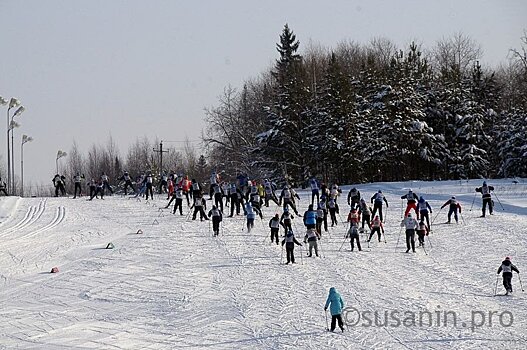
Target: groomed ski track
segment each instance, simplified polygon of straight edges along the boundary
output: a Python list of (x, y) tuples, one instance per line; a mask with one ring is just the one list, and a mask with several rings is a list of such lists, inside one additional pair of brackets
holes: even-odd
[[(525, 349), (527, 345), (527, 304), (516, 274), (513, 279), (515, 290), (513, 297), (494, 296), (497, 268), (507, 254), (522, 273), (527, 270), (527, 186), (524, 182), (514, 184), (509, 180), (491, 181), (505, 210), (495, 198), (495, 215), (481, 218), (481, 198), (476, 195), (473, 210), (469, 210), (474, 197), (474, 188), (482, 184), (479, 180), (465, 181), (384, 183), (356, 185), (367, 201), (379, 189), (383, 190), (390, 205), (385, 226), (387, 244), (372, 239), (369, 252), (351, 252), (348, 241), (339, 252), (347, 227), (342, 221), (320, 240), (322, 258), (307, 258), (302, 247), (295, 247), (296, 265), (281, 265), (281, 247), (270, 243), (268, 221), (279, 210), (275, 205), (264, 209), (264, 221), (256, 220), (254, 230), (247, 234), (244, 215), (224, 219), (219, 237), (212, 237), (209, 221), (193, 221), (159, 208), (167, 204), (164, 195), (150, 201), (120, 196), (90, 201), (83, 198), (0, 198), (0, 349), (379, 349)], [(362, 311), (378, 312), (382, 324), (385, 311), (410, 312), (454, 311), (458, 314), (457, 325), (448, 325), (349, 327), (344, 334), (327, 332), (323, 307), (329, 287), (338, 289), (347, 305)], [(419, 247), (416, 254), (405, 254), (404, 232), (400, 231), (402, 196), (409, 187), (429, 200), (434, 210), (430, 218), (435, 218), (441, 205), (454, 194), (463, 206), (465, 224), (435, 225), (426, 246), (428, 255)], [(512, 312), (513, 325), (501, 327), (496, 316), (492, 325), (472, 326), (472, 312)], [(350, 186), (344, 186), (340, 202), (340, 222), (349, 213), (346, 198)], [(304, 213), (310, 201), (310, 192), (300, 191), (299, 213)], [(301, 219), (295, 217), (293, 227), (300, 241), (305, 231)], [(447, 207), (440, 212), (435, 223), (446, 222)], [(48, 273), (55, 265), (61, 271), (56, 274)], [(504, 293), (500, 277), (498, 283), (498, 293)], [(104, 249), (109, 242), (114, 243), (116, 249)], [(363, 248), (368, 247), (363, 234), (361, 241)]]

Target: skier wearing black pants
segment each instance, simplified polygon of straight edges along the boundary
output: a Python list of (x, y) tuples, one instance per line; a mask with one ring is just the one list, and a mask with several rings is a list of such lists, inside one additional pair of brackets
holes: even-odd
[(372, 222), (371, 223), (371, 232), (369, 237), (367, 241), (370, 242), (374, 234), (377, 232), (378, 236), (378, 241), (381, 242), (381, 229), (383, 234), (384, 234), (384, 228), (381, 220), (380, 219), (379, 215), (376, 215)]
[(289, 264), (290, 262), (294, 264), (295, 263), (294, 250), (294, 245), (296, 244), (300, 246), (302, 246), (302, 244), (298, 242), (294, 236), (293, 231), (289, 230), (286, 236), (283, 240), (282, 242), (282, 246), (286, 245), (287, 260), (286, 264)]
[(126, 197), (127, 193), (128, 187), (131, 187), (135, 194), (136, 190), (132, 183), (131, 178), (128, 172), (126, 170), (123, 175), (119, 180), (124, 181), (125, 181), (124, 188), (124, 194)]
[(328, 306), (330, 307), (330, 311), (332, 318), (331, 323), (331, 327), (330, 331), (333, 332), (336, 326), (336, 321), (338, 321), (339, 327), (343, 333), (344, 331), (343, 321), (341, 316), (343, 308), (345, 306), (341, 296), (334, 287), (331, 287), (325, 305), (324, 310), (327, 310)]
[(81, 178), (84, 178), (78, 173), (73, 177), (74, 183), (74, 200), (77, 196), (77, 189), (80, 197), (82, 192), (81, 189)]
[(153, 178), (151, 173), (148, 173), (147, 177), (146, 178), (146, 200), (148, 200), (150, 194), (152, 200), (154, 199), (153, 196)]
[(275, 215), (269, 222), (269, 226), (271, 230), (271, 242), (276, 241), (277, 246), (279, 243), (279, 238), (278, 238), (280, 222), (279, 221), (279, 214), (275, 214)]
[(492, 215), (493, 213), (493, 205), (491, 196), (491, 192), (492, 190), (493, 192), (494, 188), (493, 186), (488, 186), (486, 182), (487, 181), (484, 181), (482, 186), (475, 189), (476, 192), (478, 192), (482, 193), (482, 213), (481, 217), (485, 217), (487, 204), (489, 208), (489, 214)]
[(410, 247), (415, 254), (415, 248), (415, 237), (414, 239), (416, 229), (418, 228), (418, 224), (416, 220), (412, 217), (411, 213), (408, 213), (406, 218), (402, 220), (401, 225), (401, 227), (405, 227), (406, 231), (406, 244), (407, 248), (406, 253), (410, 252)]
[(205, 199), (200, 197), (193, 197), (194, 203), (191, 207), (191, 209), (194, 208), (193, 217), (192, 215), (192, 220), (196, 220), (196, 217), (199, 212), (200, 215), (200, 219), (201, 221), (205, 220), (209, 220), (205, 212), (204, 206), (206, 203)]
[(213, 192), (214, 198), (215, 206), (218, 207), (221, 212), (223, 212), (223, 196), (224, 194), (222, 188), (217, 184), (213, 184), (212, 186), (211, 184), (212, 190), (212, 194)]
[(220, 235), (219, 234), (219, 229), (220, 223), (222, 220), (222, 214), (220, 210), (214, 205), (213, 205), (211, 210), (209, 211), (208, 216), (212, 219), (212, 223), (214, 236)]
[(231, 202), (231, 206), (230, 217), (233, 217), (235, 209), (237, 215), (240, 215), (240, 208), (242, 204), (243, 206), (243, 196), (240, 190), (236, 187), (231, 186), (230, 194)]
[(358, 250), (361, 251), (362, 251), (361, 247), (359, 234), (358, 230), (358, 226), (355, 223), (351, 222), (351, 224), (347, 234), (350, 238), (351, 251), (354, 251), (354, 243), (356, 240)]
[(280, 219), (280, 223), (281, 225), (284, 229), (284, 235), (288, 233), (288, 232), (292, 230), (292, 219), (294, 218), (292, 214), (289, 211), (287, 207), (286, 207)]
[(503, 275), (503, 284), (506, 290), (506, 295), (513, 292), (512, 291), (512, 276), (513, 276), (512, 272), (514, 271), (518, 273), (519, 275), (519, 271), (516, 266), (511, 263), (510, 258), (511, 257), (506, 257), (504, 261), (502, 263), (497, 272), (498, 276), (501, 272), (503, 272), (502, 277)]
[(181, 215), (183, 215), (182, 208), (183, 192), (181, 188), (177, 186), (177, 188), (172, 194), (172, 196), (169, 202), (165, 208), (169, 208), (170, 204), (175, 200), (175, 204), (174, 206), (173, 213), (174, 215), (179, 207), (180, 216)]
[(372, 215), (375, 216), (375, 215), (378, 209), (379, 212), (380, 220), (384, 222), (382, 209), (383, 201), (387, 204), (386, 205), (387, 209), (389, 207), (388, 203), (381, 190), (378, 191), (378, 192), (374, 194), (371, 198), (371, 203), (375, 205), (374, 206)]
[(324, 224), (324, 228), (325, 232), (328, 232), (327, 213), (326, 205), (325, 201), (321, 200), (318, 205), (317, 214), (316, 228), (318, 233), (321, 234), (322, 232), (322, 224)]

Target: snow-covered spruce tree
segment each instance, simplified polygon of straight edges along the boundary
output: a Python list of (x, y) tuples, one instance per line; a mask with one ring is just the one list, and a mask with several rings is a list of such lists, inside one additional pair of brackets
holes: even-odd
[(500, 164), (499, 175), (506, 177), (527, 177), (527, 113), (520, 109), (501, 113), (500, 120), (497, 146), (497, 150), (500, 160)]
[(309, 115), (309, 90), (305, 82), (305, 73), (301, 56), (297, 52), (299, 44), (295, 36), (286, 23), (280, 37), (280, 42), (277, 47), (280, 57), (276, 62), (272, 75), (274, 79), (273, 84), (272, 103), (264, 107), (266, 112), (267, 130), (257, 135), (258, 147), (254, 148), (254, 153), (260, 160), (256, 162), (273, 172), (278, 176), (280, 171), (291, 181), (302, 183), (307, 174), (306, 167), (306, 153), (307, 145), (305, 141), (306, 130), (310, 127), (310, 121), (306, 120)]
[(316, 163), (315, 167), (324, 178), (331, 178), (340, 183), (359, 180), (356, 172), (358, 161), (352, 147), (356, 132), (354, 120), (355, 100), (350, 80), (346, 77), (335, 54), (331, 53), (328, 58), (326, 68), (317, 91), (316, 100), (313, 111), (311, 128), (307, 132), (307, 141)]

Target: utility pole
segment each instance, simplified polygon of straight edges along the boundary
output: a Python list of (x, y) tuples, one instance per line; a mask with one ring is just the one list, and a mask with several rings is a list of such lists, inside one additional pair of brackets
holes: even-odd
[(159, 149), (155, 149), (154, 147), (153, 151), (159, 153), (160, 157), (160, 174), (162, 177), (163, 171), (163, 153), (167, 153), (170, 151), (168, 150), (163, 150), (163, 141), (161, 141), (159, 147)]

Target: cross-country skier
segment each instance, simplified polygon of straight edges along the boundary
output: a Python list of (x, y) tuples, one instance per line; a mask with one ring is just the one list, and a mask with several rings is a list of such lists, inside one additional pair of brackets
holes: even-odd
[(284, 228), (285, 234), (290, 230), (292, 230), (292, 219), (294, 218), (292, 214), (290, 213), (288, 207), (284, 208), (284, 209), (280, 219), (280, 223), (283, 228)]
[(297, 197), (300, 201), (300, 198), (296, 192), (286, 184), (283, 189), (280, 195), (279, 200), (279, 205), (281, 205), (283, 199), (283, 208), (285, 209), (289, 204), (297, 216), (299, 216), (295, 203), (295, 201), (294, 197)]
[(322, 232), (322, 224), (324, 224), (324, 232), (328, 232), (327, 212), (326, 203), (326, 202), (321, 200), (318, 205), (317, 210), (317, 214), (316, 227), (317, 231), (321, 236)]
[(110, 195), (113, 195), (113, 190), (109, 183), (109, 177), (103, 172), (100, 179), (102, 181), (103, 185), (103, 192), (106, 188), (110, 191)]
[(194, 179), (192, 179), (191, 190), (192, 188), (192, 197), (203, 197), (203, 188), (201, 184)]
[(215, 236), (219, 235), (219, 231), (220, 223), (222, 220), (222, 214), (220, 210), (214, 205), (213, 205), (211, 210), (209, 211), (208, 216), (212, 219), (212, 223), (214, 236)]
[(174, 215), (179, 207), (179, 211), (180, 215), (183, 215), (182, 209), (183, 193), (182, 189), (178, 186), (172, 194), (171, 198), (169, 202), (165, 208), (169, 208), (171, 203), (175, 200), (174, 209), (173, 208), (173, 213)]
[(94, 182), (94, 184), (90, 184), (90, 190), (93, 185), (95, 185), (95, 189), (92, 195), (89, 200), (91, 200), (95, 197), (98, 198), (97, 195), (100, 195), (100, 199), (104, 199), (104, 184), (101, 178), (99, 181), (95, 182), (95, 180), (93, 180)]
[(504, 273), (502, 274), (503, 280), (503, 284), (506, 290), (506, 295), (513, 292), (512, 287), (512, 276), (513, 276), (512, 272), (514, 271), (518, 273), (519, 274), (520, 273), (518, 269), (515, 265), (512, 264), (510, 257), (506, 257), (499, 268), (497, 272), (498, 276), (502, 271)]
[(224, 195), (223, 190), (219, 184), (213, 184), (215, 185), (211, 185), (212, 191), (213, 196), (215, 205), (219, 208), (219, 210), (223, 212), (223, 197)]
[(377, 233), (378, 235), (378, 241), (381, 242), (381, 230), (383, 235), (384, 233), (384, 229), (382, 221), (380, 219), (379, 215), (375, 215), (374, 219), (371, 222), (371, 230), (370, 235), (367, 241), (370, 242), (374, 234)]
[(424, 219), (422, 216), (418, 225), (417, 231), (416, 231), (418, 236), (419, 246), (424, 246), (425, 244), (425, 240), (424, 242), (425, 237), (428, 233), (428, 228), (426, 224), (424, 223)]
[(64, 184), (65, 177), (58, 174), (56, 174), (52, 180), (53, 183), (55, 188), (55, 197), (59, 197), (59, 191), (63, 197), (66, 193), (65, 188), (65, 182)]
[(153, 177), (151, 172), (149, 171), (145, 179), (146, 185), (146, 200), (148, 200), (150, 194), (152, 200), (154, 199), (153, 196)]
[(358, 221), (350, 221), (350, 224), (346, 237), (350, 237), (351, 252), (352, 251), (354, 251), (354, 242), (356, 242), (359, 251), (362, 251), (360, 241), (358, 226)]
[(171, 174), (167, 180), (168, 188), (167, 201), (171, 197), (173, 193), (175, 188), (174, 185), (174, 174)]
[(186, 198), (187, 202), (187, 204), (190, 208), (190, 204), (191, 190), (192, 182), (189, 180), (188, 175), (185, 175), (178, 184), (182, 189), (183, 190), (183, 194)]
[(378, 190), (378, 192), (374, 194), (371, 198), (371, 202), (374, 206), (372, 215), (374, 216), (378, 210), (380, 218), (384, 223), (383, 216), (382, 208), (383, 204), (383, 200), (385, 203), (387, 208), (389, 207), (388, 203), (382, 192), (382, 190)]
[(205, 212), (206, 201), (204, 198), (200, 197), (193, 197), (194, 202), (190, 209), (194, 208), (193, 217), (192, 215), (192, 220), (195, 220), (198, 213), (200, 213), (200, 219), (201, 221), (205, 220), (209, 220)]
[(82, 177), (78, 171), (74, 177), (73, 176), (74, 188), (74, 200), (77, 196), (77, 191), (78, 189), (79, 197), (82, 196), (81, 184), (81, 180), (85, 177), (82, 175)]
[(229, 195), (231, 200), (231, 204), (230, 217), (234, 216), (234, 212), (235, 210), (237, 215), (240, 215), (240, 209), (243, 204), (243, 195), (240, 188), (235, 185), (237, 184), (233, 183), (231, 183), (229, 191)]
[(482, 213), (481, 217), (485, 217), (487, 204), (489, 208), (489, 214), (492, 215), (493, 213), (493, 204), (491, 196), (491, 191), (495, 191), (493, 186), (488, 186), (486, 182), (487, 181), (484, 181), (482, 186), (475, 189), (475, 191), (481, 193), (482, 195)]
[(208, 199), (212, 199), (213, 195), (215, 194), (214, 190), (214, 186), (216, 185), (219, 186), (220, 182), (220, 178), (216, 171), (213, 171), (211, 174), (210, 179), (209, 196), (210, 198)]
[(312, 196), (311, 204), (314, 205), (314, 199), (316, 196), (317, 200), (317, 206), (320, 201), (319, 190), (319, 184), (315, 177), (311, 177), (310, 181), (310, 185)]
[(255, 221), (257, 211), (255, 210), (257, 209), (252, 206), (251, 202), (247, 202), (244, 208), (244, 214), (245, 214), (247, 218), (247, 222), (246, 222), (248, 233), (250, 233), (252, 228), (254, 228), (254, 219)]
[(453, 213), (456, 223), (458, 223), (458, 209), (461, 214), (461, 212), (462, 208), (458, 201), (457, 201), (455, 196), (453, 196), (441, 206), (441, 210), (442, 209), (448, 205), (449, 205), (448, 219), (447, 223), (451, 223), (451, 217)]
[(271, 244), (275, 239), (277, 246), (279, 243), (279, 237), (278, 239), (279, 234), (280, 220), (279, 214), (275, 214), (275, 215), (269, 222), (269, 226), (271, 230)]
[(410, 247), (415, 254), (415, 230), (416, 230), (418, 226), (418, 222), (412, 217), (411, 213), (408, 213), (406, 217), (402, 220), (401, 225), (401, 227), (405, 227), (406, 233), (406, 244), (407, 248), (406, 253), (410, 252)]
[(88, 200), (92, 200), (95, 196), (96, 198), (96, 192), (97, 184), (95, 180), (95, 179), (92, 178), (86, 185), (89, 187), (90, 199)]
[(368, 206), (364, 198), (361, 198), (358, 210), (360, 216), (361, 215), (362, 216), (361, 225), (362, 230), (364, 230), (364, 224), (366, 223), (371, 231), (371, 218), (372, 210), (370, 206)]
[(354, 187), (353, 187), (348, 194), (347, 201), (349, 206), (350, 205), (352, 207), (358, 206), (360, 202), (361, 198), (360, 191), (359, 191)]
[(326, 311), (329, 305), (331, 316), (332, 316), (330, 332), (334, 332), (336, 325), (337, 320), (339, 327), (343, 333), (344, 331), (343, 321), (341, 315), (343, 309), (345, 305), (343, 300), (341, 296), (337, 291), (335, 287), (330, 287), (329, 294), (326, 301), (324, 309)]
[(420, 215), (419, 216), (422, 220), (426, 219), (427, 227), (427, 231), (429, 231), (430, 227), (429, 213), (432, 213), (432, 209), (428, 202), (425, 200), (423, 196), (420, 196), (419, 199), (417, 206)]
[(331, 220), (331, 227), (334, 227), (338, 222), (335, 214), (339, 214), (339, 207), (337, 203), (336, 197), (334, 197), (330, 196), (329, 200), (327, 203), (327, 205), (329, 212)]
[(285, 237), (282, 241), (282, 245), (283, 247), (285, 243), (287, 259), (286, 265), (287, 264), (291, 263), (290, 262), (294, 264), (295, 263), (294, 250), (294, 245), (296, 244), (300, 246), (302, 246), (302, 244), (297, 241), (292, 230), (290, 229), (289, 229)]
[(304, 214), (303, 218), (304, 224), (305, 225), (307, 229), (316, 228), (317, 218), (317, 213), (318, 212), (313, 209), (313, 205), (309, 205), (307, 210)]
[(136, 191), (136, 190), (132, 182), (132, 180), (128, 172), (129, 171), (125, 171), (123, 175), (119, 180), (125, 182), (124, 187), (124, 194), (126, 197), (127, 193), (128, 187), (132, 187), (131, 188), (135, 193)]
[(338, 197), (339, 197), (342, 192), (342, 191), (337, 184), (333, 184), (330, 190), (330, 192), (329, 197), (332, 198), (337, 202)]
[(319, 236), (318, 232), (316, 232), (315, 228), (308, 228), (306, 234), (304, 238), (304, 243), (308, 243), (309, 245), (309, 251), (308, 256), (312, 258), (312, 252), (314, 247), (316, 257), (318, 257), (318, 240), (320, 240), (320, 236)]
[(418, 220), (419, 218), (419, 213), (417, 209), (417, 204), (418, 196), (411, 190), (413, 189), (409, 189), (407, 194), (401, 196), (401, 199), (406, 199), (407, 201), (407, 205), (406, 209), (404, 213), (404, 217), (407, 217), (408, 213), (413, 209), (416, 214)]
[(168, 188), (168, 177), (166, 173), (166, 172), (163, 171), (161, 175), (160, 173), (160, 177), (161, 179), (159, 184), (158, 193), (162, 193), (167, 192)]
[(272, 200), (279, 207), (279, 203), (275, 193), (276, 186), (270, 180), (266, 179), (264, 182), (265, 199), (265, 203), (266, 207), (269, 207), (269, 200)]

